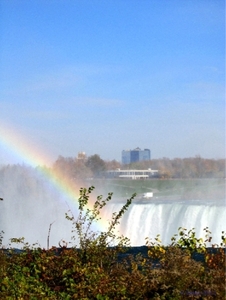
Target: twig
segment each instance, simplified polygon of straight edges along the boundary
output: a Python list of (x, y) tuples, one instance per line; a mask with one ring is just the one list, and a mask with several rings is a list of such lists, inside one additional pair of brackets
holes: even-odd
[(49, 250), (49, 241), (51, 229), (52, 224), (56, 221), (52, 222), (49, 226), (49, 228), (47, 240), (47, 250)]

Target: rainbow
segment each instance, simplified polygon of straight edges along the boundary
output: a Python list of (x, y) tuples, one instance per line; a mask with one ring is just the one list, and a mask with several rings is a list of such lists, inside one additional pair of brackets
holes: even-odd
[[(0, 123), (0, 144), (14, 154), (19, 160), (24, 162), (24, 164), (28, 165), (34, 168), (39, 167), (40, 171), (44, 176), (48, 183), (50, 185), (61, 195), (65, 198), (69, 199), (69, 204), (74, 208), (78, 208), (78, 203), (79, 191), (81, 187), (77, 184), (72, 186), (71, 182), (64, 177), (60, 170), (54, 170), (54, 172), (52, 168), (47, 167), (51, 159), (36, 145), (32, 144), (32, 142), (27, 139), (17, 130), (7, 124), (7, 126)], [(108, 220), (101, 219), (97, 227), (98, 232), (105, 229), (108, 224)], [(92, 198), (89, 204), (88, 203), (88, 208), (91, 210), (93, 201), (92, 202)]]

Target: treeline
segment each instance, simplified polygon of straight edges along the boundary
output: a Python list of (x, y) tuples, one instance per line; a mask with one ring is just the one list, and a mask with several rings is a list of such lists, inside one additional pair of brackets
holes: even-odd
[(78, 179), (84, 179), (96, 177), (106, 178), (106, 171), (118, 169), (147, 169), (149, 168), (160, 171), (154, 177), (165, 179), (176, 178), (225, 178), (225, 159), (206, 159), (199, 156), (191, 158), (176, 158), (172, 159), (166, 158), (154, 159), (150, 161), (139, 162), (126, 165), (123, 165), (115, 160), (109, 161), (104, 160), (98, 155), (96, 154), (88, 157), (76, 158), (59, 156), (53, 166), (54, 171), (59, 171), (69, 178)]
[[(198, 156), (191, 158), (177, 158), (171, 159), (167, 158), (155, 159), (150, 161), (150, 167), (159, 171), (157, 176), (161, 178), (225, 178), (225, 159), (206, 159)], [(138, 168), (147, 166), (148, 164), (145, 162), (140, 162), (142, 163), (133, 164), (133, 166), (128, 166), (131, 167)]]
[[(190, 158), (176, 158), (172, 159), (166, 158), (155, 159), (148, 161), (138, 162), (130, 164), (124, 165), (115, 160), (109, 161), (103, 160), (97, 153), (88, 157), (76, 158), (59, 156), (50, 169), (55, 173), (73, 180), (82, 180), (90, 178), (106, 178), (106, 171), (120, 169), (147, 169), (158, 170), (158, 173), (155, 173), (154, 177), (163, 179), (186, 178), (225, 178), (225, 159), (208, 159), (198, 156)], [(1, 166), (0, 171), (0, 177), (2, 177), (4, 172), (11, 170), (11, 173), (18, 171), (16, 165), (12, 166)]]

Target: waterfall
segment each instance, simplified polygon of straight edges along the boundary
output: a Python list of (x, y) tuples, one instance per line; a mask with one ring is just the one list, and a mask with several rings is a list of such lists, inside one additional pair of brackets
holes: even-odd
[[(212, 243), (220, 244), (221, 240), (221, 232), (226, 230), (226, 210), (225, 201), (197, 201), (188, 200), (184, 201), (174, 201), (170, 200), (160, 201), (157, 198), (153, 203), (153, 200), (146, 204), (133, 203), (124, 216), (118, 229), (120, 233), (129, 238), (132, 246), (140, 246), (145, 244), (145, 238), (147, 237), (153, 240), (159, 233), (161, 241), (165, 246), (171, 243), (171, 237), (178, 232), (180, 226), (189, 230), (195, 227), (196, 237), (205, 239), (204, 227), (208, 227), (212, 234), (211, 235), (213, 238)], [(110, 219), (112, 214), (120, 209), (121, 205), (122, 204), (117, 203), (109, 205), (104, 214), (104, 218)]]

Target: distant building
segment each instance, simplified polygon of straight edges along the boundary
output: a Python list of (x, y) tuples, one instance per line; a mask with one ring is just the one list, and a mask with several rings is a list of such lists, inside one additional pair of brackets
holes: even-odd
[(79, 152), (77, 156), (77, 159), (80, 160), (86, 160), (86, 153), (84, 152)]
[(104, 174), (106, 178), (115, 179), (115, 178), (124, 179), (147, 179), (152, 178), (158, 176), (158, 170), (153, 170), (150, 168), (146, 170), (120, 170), (122, 169), (110, 170), (106, 171)]
[(147, 161), (151, 160), (151, 153), (150, 149), (146, 149), (142, 150), (138, 147), (133, 150), (123, 150), (122, 153), (122, 164), (128, 164), (141, 161)]

